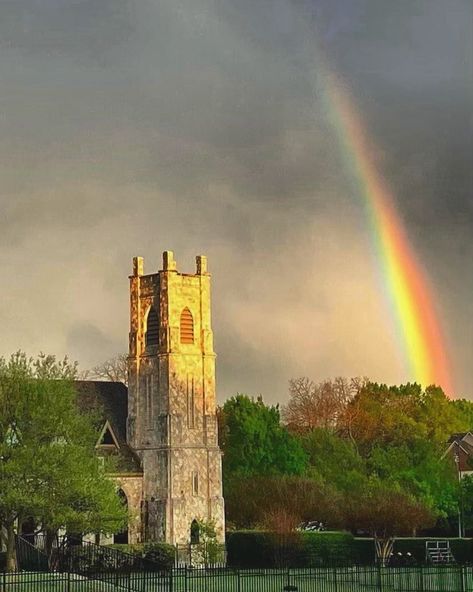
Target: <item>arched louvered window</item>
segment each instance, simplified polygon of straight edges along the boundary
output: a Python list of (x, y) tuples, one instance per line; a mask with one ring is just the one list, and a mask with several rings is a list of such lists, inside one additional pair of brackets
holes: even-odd
[(194, 326), (193, 319), (191, 311), (187, 307), (181, 312), (180, 325), (180, 342), (184, 344), (194, 344)]
[(158, 315), (154, 307), (151, 307), (147, 317), (146, 336), (145, 340), (146, 342), (146, 346), (153, 346), (159, 344), (159, 322)]

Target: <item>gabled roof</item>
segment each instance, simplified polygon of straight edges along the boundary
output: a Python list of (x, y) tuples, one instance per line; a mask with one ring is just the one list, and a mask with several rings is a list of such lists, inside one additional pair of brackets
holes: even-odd
[(448, 446), (442, 458), (444, 458), (449, 454), (456, 458), (456, 462), (458, 463), (458, 470), (462, 472), (469, 472), (473, 471), (473, 434), (470, 432), (453, 434), (448, 441)]
[(121, 472), (132, 473), (142, 472), (140, 462), (137, 456), (127, 444), (126, 437), (127, 403), (128, 393), (127, 388), (123, 383), (104, 381), (75, 381), (77, 396), (77, 404), (82, 411), (95, 411), (98, 415), (98, 421), (97, 430), (98, 434), (103, 430), (104, 424), (108, 422), (119, 445), (118, 468)]
[(465, 432), (461, 433), (458, 433), (452, 434), (448, 440), (448, 443), (459, 442), (464, 439), (467, 435), (471, 435), (470, 432)]

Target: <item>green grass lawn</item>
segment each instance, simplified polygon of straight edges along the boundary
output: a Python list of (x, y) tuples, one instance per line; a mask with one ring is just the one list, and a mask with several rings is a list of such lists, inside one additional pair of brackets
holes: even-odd
[[(473, 592), (473, 577), (471, 569), (462, 581), (459, 570), (427, 568), (422, 574), (420, 569), (401, 570), (391, 569), (380, 570), (372, 569), (366, 570), (345, 568), (310, 572), (306, 570), (269, 570), (258, 572), (257, 570), (236, 572), (229, 570), (225, 573), (217, 571), (210, 573), (200, 570), (189, 570), (187, 575), (182, 572), (174, 576), (172, 582), (172, 592), (283, 592), (287, 585), (293, 586), (299, 592)], [(139, 592), (171, 592), (169, 578), (153, 574), (131, 574), (131, 578), (118, 574), (107, 574), (102, 576), (104, 580), (93, 580), (72, 574), (68, 580), (67, 574), (43, 573), (25, 573), (19, 574), (0, 576), (0, 592), (110, 592), (114, 591)]]

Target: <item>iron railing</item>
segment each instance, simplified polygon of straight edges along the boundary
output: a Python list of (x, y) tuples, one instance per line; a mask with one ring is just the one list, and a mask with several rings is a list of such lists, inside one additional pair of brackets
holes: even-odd
[(134, 591), (145, 592), (473, 592), (473, 568), (456, 566), (424, 566), (405, 568), (360, 567), (295, 569), (280, 569), (240, 570), (227, 568), (223, 569), (174, 569), (168, 572), (110, 572), (106, 581), (91, 572), (86, 576), (70, 572), (30, 573), (0, 573), (0, 592), (130, 592)]
[(49, 570), (48, 559), (47, 555), (21, 536), (16, 536), (15, 542), (16, 544), (16, 556), (18, 569), (22, 571), (32, 571), (45, 572)]
[(97, 545), (90, 542), (82, 542), (82, 545), (73, 545), (57, 547), (56, 552), (55, 569), (59, 571), (71, 572), (86, 576), (90, 574), (107, 573), (122, 573), (153, 572), (160, 571), (161, 568), (156, 564), (136, 554), (130, 554), (110, 547)]
[(211, 542), (205, 543), (179, 545), (174, 546), (176, 550), (175, 559), (175, 567), (179, 568), (192, 566), (195, 567), (208, 567), (219, 568), (226, 567), (227, 563), (226, 545)]

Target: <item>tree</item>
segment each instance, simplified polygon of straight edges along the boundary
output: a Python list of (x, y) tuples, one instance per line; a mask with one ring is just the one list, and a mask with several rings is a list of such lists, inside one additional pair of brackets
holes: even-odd
[(325, 381), (318, 384), (306, 377), (296, 378), (289, 381), (289, 400), (282, 413), (285, 422), (291, 430), (297, 433), (305, 433), (317, 427), (331, 428), (336, 426), (337, 419), (345, 409), (347, 404), (360, 390), (362, 386), (366, 383), (366, 379), (357, 378), (347, 379), (341, 377)]
[(307, 457), (299, 440), (290, 434), (280, 423), (279, 407), (265, 405), (261, 398), (253, 399), (244, 395), (238, 395), (227, 400), (219, 413), (221, 433), (221, 443), (223, 451), (223, 465), (224, 477), (239, 476), (282, 474), (303, 474), (307, 464)]
[(400, 489), (376, 479), (371, 479), (361, 488), (348, 494), (345, 501), (345, 520), (349, 528), (363, 530), (373, 536), (378, 560), (382, 566), (386, 565), (392, 550), (395, 536), (410, 534), (418, 528), (431, 526), (435, 520), (434, 513), (424, 504)]
[(461, 502), (460, 507), (463, 530), (469, 530), (473, 529), (473, 475), (465, 475), (461, 480)]
[(308, 456), (309, 467), (306, 474), (317, 481), (330, 485), (341, 492), (348, 491), (364, 482), (367, 474), (366, 461), (359, 454), (356, 448), (350, 440), (341, 437), (332, 430), (316, 428), (300, 439)]
[(443, 448), (434, 442), (421, 438), (417, 438), (402, 444), (393, 444), (375, 445), (372, 449), (367, 460), (367, 466), (370, 474), (377, 477), (387, 484), (391, 484), (394, 488), (399, 487), (432, 509), (439, 518), (445, 518), (456, 514), (458, 507), (458, 484), (454, 464), (450, 456), (442, 458)]
[(464, 426), (466, 426), (465, 431), (473, 431), (473, 402), (469, 400), (463, 399), (457, 399), (450, 402), (455, 409), (459, 416), (462, 420)]
[(128, 384), (128, 359), (126, 354), (119, 354), (95, 366), (90, 370), (85, 371), (81, 376), (82, 379), (104, 380), (114, 382), (121, 382), (126, 385)]
[(277, 532), (281, 531), (288, 532), (293, 531), (300, 523), (317, 520), (334, 528), (342, 524), (342, 511), (343, 505), (341, 495), (331, 486), (316, 482), (310, 478), (293, 475), (273, 475), (269, 476), (234, 477), (231, 482), (231, 487), (225, 492), (226, 510), (229, 523), (237, 527), (246, 528), (262, 527)]
[(68, 360), (57, 361), (54, 356), (40, 355), (35, 361), (19, 351), (8, 360), (0, 359), (0, 523), (7, 531), (7, 570), (15, 570), (15, 527), (31, 517), (48, 533), (62, 526), (72, 530), (90, 532), (103, 529), (109, 532), (119, 531), (126, 521), (126, 512), (119, 501), (114, 484), (105, 475), (94, 449), (96, 439), (93, 418), (79, 413), (75, 403), (75, 393), (73, 382), (77, 369), (77, 364), (70, 364)]
[(468, 430), (468, 424), (461, 412), (439, 387), (429, 387), (423, 391), (418, 384), (410, 384), (390, 387), (373, 383), (366, 383), (347, 405), (344, 411), (337, 420), (337, 431), (355, 442), (362, 453), (368, 453), (373, 446), (388, 444), (404, 444), (410, 441), (422, 438), (436, 444), (444, 444), (452, 433)]

